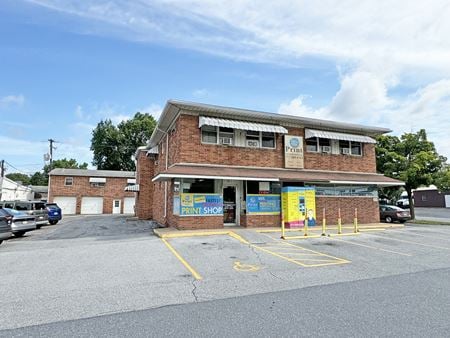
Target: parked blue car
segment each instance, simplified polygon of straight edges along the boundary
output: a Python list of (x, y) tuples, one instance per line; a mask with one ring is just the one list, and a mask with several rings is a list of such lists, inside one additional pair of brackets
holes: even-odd
[(58, 221), (62, 219), (62, 211), (60, 207), (55, 203), (46, 203), (46, 207), (48, 212), (48, 220), (51, 225), (54, 225), (58, 223)]

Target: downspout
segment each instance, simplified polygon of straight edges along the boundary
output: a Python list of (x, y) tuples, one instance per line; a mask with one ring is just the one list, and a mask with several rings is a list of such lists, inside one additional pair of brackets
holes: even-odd
[[(168, 194), (168, 190), (167, 181), (165, 181), (165, 189), (164, 208), (164, 217), (166, 220), (167, 216), (167, 208), (168, 200), (167, 202)], [(168, 159), (169, 145), (168, 134), (166, 131), (166, 154), (165, 167), (166, 172), (168, 168)]]

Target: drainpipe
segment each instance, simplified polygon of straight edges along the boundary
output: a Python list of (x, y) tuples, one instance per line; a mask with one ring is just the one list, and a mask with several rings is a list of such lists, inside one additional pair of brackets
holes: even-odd
[[(167, 181), (165, 181), (165, 189), (164, 196), (165, 194), (164, 201), (164, 217), (166, 220), (167, 216), (167, 208), (168, 200), (167, 202), (168, 194), (168, 188)], [(165, 168), (167, 172), (168, 166), (168, 162), (169, 144), (168, 134), (166, 131), (166, 153)]]

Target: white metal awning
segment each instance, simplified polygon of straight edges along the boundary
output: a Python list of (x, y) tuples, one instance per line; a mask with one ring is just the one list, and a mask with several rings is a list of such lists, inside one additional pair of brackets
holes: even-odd
[(248, 122), (235, 120), (222, 119), (209, 117), (200, 116), (199, 121), (199, 128), (205, 125), (210, 126), (231, 128), (236, 129), (253, 131), (270, 132), (282, 134), (287, 134), (288, 130), (282, 126), (257, 123)]
[(139, 184), (133, 184), (135, 185), (130, 185), (126, 187), (125, 187), (124, 191), (135, 192), (139, 192)]
[(106, 183), (106, 178), (96, 177), (90, 177), (89, 182), (92, 183)]
[(367, 143), (376, 143), (376, 141), (372, 138), (367, 136), (361, 135), (350, 134), (334, 132), (320, 130), (306, 129), (305, 132), (305, 137), (306, 139), (316, 137), (337, 140), (352, 141), (356, 142)]

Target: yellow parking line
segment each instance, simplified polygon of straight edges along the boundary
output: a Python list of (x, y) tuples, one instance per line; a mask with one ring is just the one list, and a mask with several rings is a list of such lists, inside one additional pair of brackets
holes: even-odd
[(344, 239), (332, 238), (334, 240), (341, 241), (350, 244), (354, 245), (368, 248), (381, 251), (392, 253), (400, 255), (407, 256), (411, 257), (412, 255), (410, 254), (398, 252), (390, 250), (372, 246), (364, 244), (347, 241), (343, 240)]
[(284, 242), (285, 245), (289, 245), (295, 247), (297, 247), (310, 252), (314, 253), (318, 255), (332, 258), (336, 260), (342, 261), (346, 263), (349, 263), (350, 261), (340, 258), (327, 254), (315, 251), (310, 249), (304, 248), (300, 246), (290, 243), (286, 243)]
[(192, 268), (187, 262), (173, 247), (166, 239), (162, 238), (161, 239), (163, 242), (169, 249), (174, 255), (186, 268), (192, 275), (195, 279), (200, 280), (202, 279), (201, 275)]
[(444, 238), (445, 235), (439, 236), (427, 236), (422, 234), (418, 234), (413, 232), (408, 232), (397, 230), (390, 230), (395, 233), (400, 233), (404, 234), (417, 236), (432, 239), (439, 240), (450, 241), (450, 238)]

